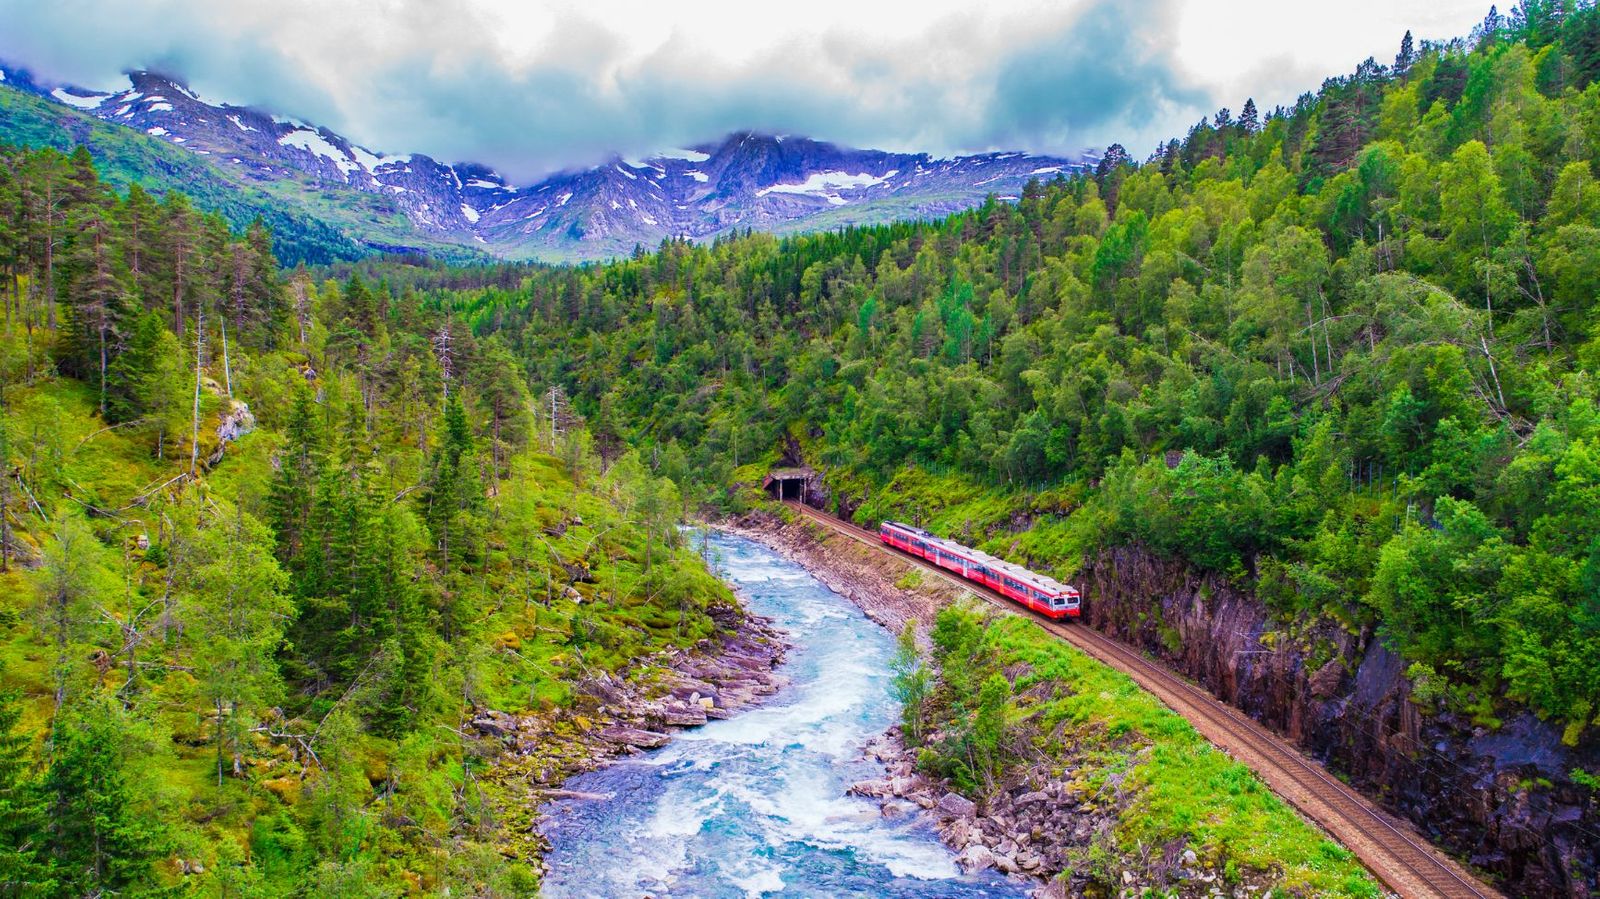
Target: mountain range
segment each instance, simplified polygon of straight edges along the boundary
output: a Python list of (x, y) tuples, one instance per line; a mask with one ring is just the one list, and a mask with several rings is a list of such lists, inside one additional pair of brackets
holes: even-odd
[[(84, 142), (101, 158), (109, 154), (85, 132), (120, 146), (123, 156), (151, 154), (169, 162), (134, 166), (147, 186), (161, 191), (173, 179), (205, 204), (207, 193), (191, 186), (200, 169), (242, 215), (266, 202), (300, 221), (291, 230), (320, 226), (333, 230), (296, 257), (347, 257), (373, 251), (412, 251), (456, 257), (484, 254), (505, 259), (576, 261), (613, 257), (672, 238), (705, 239), (747, 229), (785, 233), (940, 216), (980, 204), (989, 196), (1015, 200), (1029, 180), (1053, 178), (1092, 166), (1098, 157), (1090, 151), (1070, 159), (1007, 151), (952, 157), (847, 148), (803, 137), (740, 132), (711, 143), (661, 152), (641, 160), (614, 157), (587, 169), (558, 173), (531, 185), (515, 185), (484, 164), (441, 162), (420, 153), (389, 155), (365, 149), (328, 128), (264, 110), (208, 101), (174, 78), (146, 71), (128, 73), (128, 87), (109, 93), (37, 80), (23, 69), (0, 65), (0, 94), (26, 94), (37, 103), (5, 102), (0, 138), (17, 144)], [(87, 127), (86, 119), (115, 126), (118, 135)]]

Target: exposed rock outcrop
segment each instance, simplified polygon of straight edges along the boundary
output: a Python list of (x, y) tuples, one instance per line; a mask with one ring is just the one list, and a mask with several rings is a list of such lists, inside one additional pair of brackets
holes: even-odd
[(1600, 771), (1600, 740), (1592, 731), (1578, 747), (1563, 746), (1560, 729), (1525, 712), (1514, 712), (1495, 730), (1415, 701), (1404, 661), (1384, 647), (1371, 630), (1354, 633), (1330, 623), (1318, 623), (1290, 636), (1253, 595), (1215, 575), (1200, 575), (1184, 564), (1160, 559), (1138, 548), (1110, 550), (1090, 559), (1079, 577), (1089, 624), (1148, 651), (1270, 727), (1293, 738), (1335, 770), (1347, 773), (1364, 791), (1479, 868), (1494, 875), (1512, 895), (1600, 896), (1600, 796), (1570, 779), (1572, 770)]

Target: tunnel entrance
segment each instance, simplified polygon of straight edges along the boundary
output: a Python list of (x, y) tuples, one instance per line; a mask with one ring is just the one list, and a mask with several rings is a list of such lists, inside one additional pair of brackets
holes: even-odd
[(807, 502), (807, 486), (815, 476), (815, 472), (808, 468), (797, 467), (772, 470), (764, 479), (763, 487), (768, 494), (779, 501), (792, 501)]

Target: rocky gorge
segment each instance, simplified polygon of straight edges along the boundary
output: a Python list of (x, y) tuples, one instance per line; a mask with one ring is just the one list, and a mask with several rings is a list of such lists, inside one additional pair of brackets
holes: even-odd
[(1600, 791), (1579, 783), (1573, 772), (1600, 772), (1600, 742), (1591, 735), (1577, 746), (1563, 745), (1560, 728), (1525, 711), (1510, 712), (1501, 722), (1477, 721), (1429, 696), (1407, 674), (1407, 666), (1370, 627), (1353, 630), (1328, 622), (1279, 622), (1248, 589), (1136, 548), (1107, 550), (1089, 558), (1079, 577), (1090, 625), (1148, 652), (1303, 747), (1394, 812), (1414, 822), (1440, 844), (1494, 877), (1511, 895), (1600, 896)]
[[(883, 775), (854, 783), (850, 792), (878, 800), (884, 817), (922, 816), (933, 823), (961, 866), (970, 871), (994, 870), (1029, 883), (1031, 896), (1137, 896), (1151, 886), (1177, 896), (1253, 896), (1265, 894), (1275, 884), (1273, 872), (1222, 870), (1218, 859), (1202, 857), (1180, 842), (1128, 852), (1120, 850), (1111, 834), (1140, 787), (1123, 772), (1149, 756), (1153, 747), (1125, 744), (1128, 755), (1115, 774), (1104, 775), (1109, 760), (1081, 747), (1021, 767), (984, 795), (965, 796), (944, 779), (928, 774), (896, 726), (868, 743), (865, 754), (882, 765)], [(940, 578), (920, 575), (917, 570), (868, 546), (821, 529), (804, 519), (789, 520), (759, 510), (728, 526), (794, 560), (893, 632), (913, 621), (924, 645), (938, 609), (962, 600), (967, 591)], [(940, 734), (926, 735), (925, 744), (937, 743)]]

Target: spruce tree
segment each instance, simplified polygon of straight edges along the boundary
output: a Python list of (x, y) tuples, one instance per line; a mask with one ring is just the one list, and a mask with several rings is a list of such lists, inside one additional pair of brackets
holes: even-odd
[(1403, 36), (1399, 50), (1395, 58), (1392, 72), (1398, 77), (1404, 77), (1417, 59), (1412, 32), (1408, 29)]
[(1243, 107), (1237, 123), (1246, 134), (1253, 134), (1260, 130), (1261, 125), (1258, 110), (1253, 98), (1248, 98)]
[(474, 441), (459, 394), (454, 392), (446, 402), (442, 433), (431, 462), (429, 484), (424, 500), (425, 520), (434, 544), (435, 556), (439, 569), (448, 576), (468, 557), (474, 514), (483, 503), (483, 490), (475, 458)]
[(44, 833), (57, 875), (61, 895), (94, 896), (118, 894), (149, 879), (151, 864), (163, 849), (160, 827), (138, 808), (128, 780), (126, 745), (130, 723), (118, 705), (103, 699), (92, 699), (59, 715), (55, 724), (52, 759), (43, 783), (49, 814)]
[(136, 183), (130, 186), (126, 198), (118, 210), (118, 219), (125, 261), (134, 294), (148, 309), (168, 293), (159, 279), (165, 265), (163, 261), (162, 233), (159, 220), (161, 211), (155, 200)]
[(66, 264), (71, 278), (68, 294), (68, 318), (70, 329), (64, 344), (71, 372), (98, 386), (99, 411), (104, 417), (108, 410), (108, 377), (111, 361), (120, 350), (124, 336), (124, 322), (129, 314), (129, 291), (117, 252), (110, 222), (103, 210), (91, 205), (73, 218), (78, 238)]
[(40, 839), (45, 823), (45, 807), (32, 774), (29, 749), (31, 739), (16, 731), (22, 712), (18, 692), (0, 690), (0, 896), (50, 895), (53, 888), (49, 866)]
[(279, 560), (293, 570), (298, 570), (318, 481), (321, 477), (324, 460), (324, 442), (320, 413), (309, 387), (302, 382), (296, 388), (288, 419), (284, 427), (285, 444), (269, 488), (268, 519), (275, 534)]

